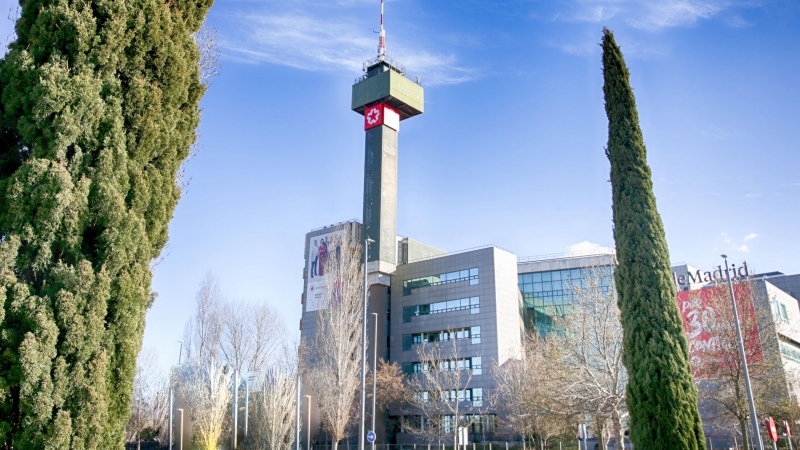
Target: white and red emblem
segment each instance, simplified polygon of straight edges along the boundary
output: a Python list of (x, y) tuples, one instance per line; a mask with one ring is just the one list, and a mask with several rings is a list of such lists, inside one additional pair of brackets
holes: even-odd
[(377, 104), (366, 109), (364, 116), (365, 117), (364, 128), (366, 130), (370, 129), (377, 126), (382, 125), (384, 121), (384, 113), (383, 115), (384, 108), (384, 104)]
[(364, 129), (367, 130), (381, 125), (385, 125), (397, 131), (399, 131), (400, 116), (398, 111), (389, 105), (384, 103), (380, 103), (367, 108), (364, 112)]

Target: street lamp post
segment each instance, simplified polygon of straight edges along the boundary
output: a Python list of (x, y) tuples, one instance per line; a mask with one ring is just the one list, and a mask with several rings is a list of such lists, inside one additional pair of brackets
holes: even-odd
[(238, 418), (238, 372), (235, 368), (233, 371), (233, 379), (232, 394), (233, 396), (231, 417), (232, 421), (231, 448), (236, 450), (237, 446)]
[[(372, 313), (374, 320), (374, 335), (373, 352), (372, 385), (372, 412), (371, 430), (374, 434), (375, 432), (376, 397), (377, 359), (377, 349), (378, 313)], [(371, 449), (374, 450), (377, 437), (371, 443)]]
[(300, 374), (298, 369), (296, 384), (296, 409), (295, 432), (295, 450), (300, 450), (300, 408), (301, 400), (300, 402), (301, 390), (301, 383)]
[(360, 408), (359, 412), (360, 420), (359, 433), (358, 450), (364, 450), (365, 426), (365, 385), (366, 379), (366, 341), (367, 327), (366, 314), (368, 303), (368, 282), (367, 269), (369, 244), (375, 241), (365, 236), (364, 259), (364, 275), (362, 325), (361, 365), (360, 401)]
[[(169, 423), (168, 428), (168, 449), (173, 450), (173, 435), (174, 413), (174, 398), (172, 386), (172, 379), (170, 382), (168, 404), (169, 411), (168, 416)], [(178, 366), (180, 366), (182, 353), (183, 341), (177, 341), (180, 343), (179, 358)]]
[(307, 450), (311, 450), (311, 441), (310, 437), (311, 433), (310, 421), (311, 417), (310, 418), (311, 408), (311, 396), (309, 395), (305, 395), (305, 396), (307, 403)]
[(737, 334), (739, 351), (744, 374), (745, 386), (748, 399), (751, 419), (751, 423), (753, 430), (753, 440), (757, 450), (763, 450), (763, 444), (761, 439), (751, 386), (749, 373), (739, 319), (733, 287), (727, 260), (727, 255), (722, 255), (725, 262), (726, 274), (728, 287), (730, 292), (734, 318)]
[(184, 412), (183, 408), (178, 408), (177, 410), (180, 414), (180, 427), (179, 450), (183, 450), (183, 446), (184, 424)]

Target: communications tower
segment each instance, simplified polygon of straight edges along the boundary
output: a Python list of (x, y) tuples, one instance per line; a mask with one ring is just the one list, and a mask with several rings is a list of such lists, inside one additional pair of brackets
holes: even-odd
[(352, 90), (352, 110), (364, 115), (365, 143), (365, 159), (362, 238), (372, 239), (368, 253), (370, 284), (389, 285), (389, 274), (394, 273), (397, 262), (397, 236), (396, 232), (398, 135), (401, 121), (423, 113), (423, 91), (418, 78), (415, 82), (405, 77), (405, 67), (386, 54), (383, 0), (381, 0), (381, 25), (377, 57), (365, 62), (363, 66), (364, 75), (355, 80)]

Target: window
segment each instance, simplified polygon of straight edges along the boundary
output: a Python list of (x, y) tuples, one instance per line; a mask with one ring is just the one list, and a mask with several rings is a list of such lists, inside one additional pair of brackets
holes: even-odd
[(788, 315), (788, 311), (785, 304), (782, 303), (777, 300), (772, 300), (772, 311), (774, 316), (782, 319), (787, 322), (789, 319)]
[(475, 327), (471, 327), (470, 333), (471, 343), (474, 344), (479, 344), (481, 341), (481, 335), (480, 326), (473, 326)]
[(462, 299), (423, 305), (409, 306), (403, 308), (403, 322), (407, 323), (411, 322), (412, 317), (417, 316), (442, 313), (460, 310), (469, 309), (471, 314), (476, 314), (480, 312), (480, 304), (479, 297), (471, 297)]
[(403, 335), (403, 350), (406, 351), (410, 350), (412, 345), (445, 341), (469, 339), (473, 345), (480, 343), (480, 325), (474, 327), (462, 328), (450, 330), (445, 330), (430, 332)]
[(464, 281), (469, 281), (470, 285), (475, 285), (479, 284), (479, 272), (478, 268), (472, 268), (458, 271), (407, 280), (403, 280), (403, 296), (410, 295), (414, 289)]
[(412, 375), (416, 373), (425, 372), (432, 369), (443, 371), (466, 370), (471, 370), (474, 375), (482, 375), (482, 361), (481, 357), (469, 357), (465, 358), (442, 360), (431, 364), (427, 362), (409, 362), (403, 363), (402, 370), (407, 375)]
[(780, 350), (782, 355), (788, 359), (798, 363), (800, 363), (800, 348), (793, 344), (784, 341), (780, 341)]

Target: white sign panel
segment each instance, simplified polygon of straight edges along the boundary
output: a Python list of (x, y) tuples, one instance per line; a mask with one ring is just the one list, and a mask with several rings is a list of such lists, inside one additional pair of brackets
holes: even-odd
[(307, 257), (308, 265), (306, 296), (306, 312), (319, 310), (324, 308), (326, 265), (331, 254), (335, 254), (335, 248), (336, 242), (340, 242), (344, 235), (344, 230), (338, 230), (333, 232), (316, 236), (310, 238), (308, 253)]

